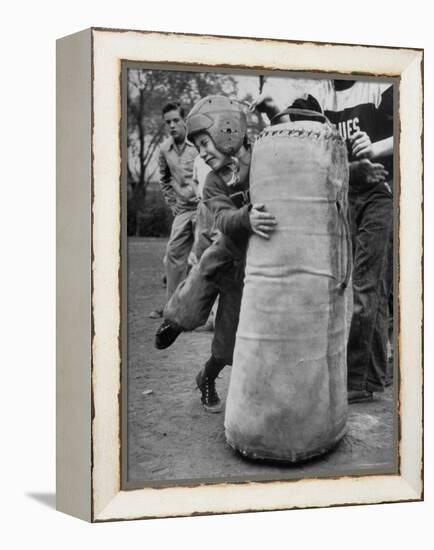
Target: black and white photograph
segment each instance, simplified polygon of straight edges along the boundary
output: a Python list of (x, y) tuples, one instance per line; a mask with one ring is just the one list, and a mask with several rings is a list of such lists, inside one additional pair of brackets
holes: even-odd
[(392, 78), (207, 69), (168, 67), (122, 62), (122, 253), (123, 331), (122, 354), (123, 428), (122, 433), (123, 487), (127, 489), (163, 485), (396, 474), (399, 467), (398, 432), (398, 366), (396, 298), (393, 288), (399, 259), (395, 233), (398, 221), (395, 195), (399, 186), (396, 162), (397, 80)]

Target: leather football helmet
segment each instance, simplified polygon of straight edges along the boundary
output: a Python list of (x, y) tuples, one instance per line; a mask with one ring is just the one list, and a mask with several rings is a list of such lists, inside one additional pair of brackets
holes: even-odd
[(192, 109), (186, 119), (187, 137), (191, 142), (194, 135), (201, 132), (207, 132), (211, 137), (217, 149), (227, 155), (234, 155), (240, 148), (246, 135), (247, 125), (245, 113), (241, 109), (237, 101), (224, 96), (216, 95), (210, 95), (199, 101)]

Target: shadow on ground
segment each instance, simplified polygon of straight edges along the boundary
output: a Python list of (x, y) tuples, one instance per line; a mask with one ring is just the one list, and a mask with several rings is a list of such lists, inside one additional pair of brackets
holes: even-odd
[(27, 496), (48, 507), (52, 509), (56, 509), (56, 494), (54, 493), (27, 493)]

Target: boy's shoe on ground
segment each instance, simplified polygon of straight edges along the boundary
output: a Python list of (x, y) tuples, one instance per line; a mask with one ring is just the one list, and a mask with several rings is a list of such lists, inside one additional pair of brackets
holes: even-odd
[(155, 319), (162, 318), (163, 314), (163, 309), (155, 309), (157, 310), (153, 310), (149, 315), (149, 318)]
[(169, 347), (176, 339), (182, 331), (167, 321), (164, 321), (159, 327), (156, 332), (155, 339), (155, 347), (158, 349), (165, 349)]
[(210, 381), (208, 377), (207, 377), (202, 369), (196, 376), (196, 381), (197, 387), (201, 393), (201, 401), (205, 410), (212, 413), (218, 413), (222, 411), (222, 404), (215, 387), (215, 381)]
[(214, 324), (212, 319), (208, 319), (205, 325), (203, 325), (195, 329), (195, 332), (213, 332), (214, 330)]

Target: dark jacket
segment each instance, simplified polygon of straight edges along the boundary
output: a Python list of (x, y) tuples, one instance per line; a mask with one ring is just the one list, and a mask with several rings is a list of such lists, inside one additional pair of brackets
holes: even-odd
[(234, 247), (234, 253), (238, 256), (243, 256), (246, 250), (248, 239), (251, 233), (251, 228), (249, 218), (250, 205), (249, 196), (249, 166), (246, 166), (244, 170), (241, 168), (240, 173), (241, 181), (233, 186), (228, 186), (220, 176), (214, 172), (210, 172), (206, 179), (203, 192), (204, 202), (211, 212), (215, 226), (223, 235), (225, 240), (229, 242), (229, 247)]

